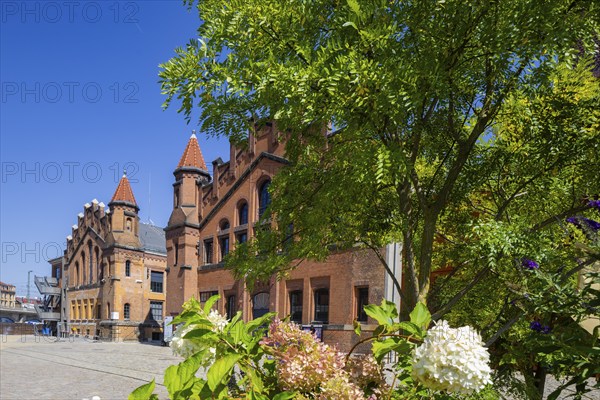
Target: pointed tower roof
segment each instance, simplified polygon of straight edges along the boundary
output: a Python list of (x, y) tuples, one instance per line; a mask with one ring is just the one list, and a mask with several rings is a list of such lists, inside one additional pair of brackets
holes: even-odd
[(128, 179), (126, 175), (126, 171), (125, 171), (120, 181), (112, 198), (110, 203), (115, 203), (119, 202), (124, 203), (129, 203), (137, 208), (137, 204), (130, 184)]
[(186, 147), (177, 167), (178, 168), (188, 167), (197, 168), (202, 170), (207, 171), (207, 168), (202, 154), (199, 145), (197, 138), (194, 131), (191, 136)]

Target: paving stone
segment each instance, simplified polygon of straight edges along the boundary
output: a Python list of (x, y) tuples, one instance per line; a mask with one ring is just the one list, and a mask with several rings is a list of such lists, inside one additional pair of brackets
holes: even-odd
[(163, 384), (163, 373), (168, 366), (180, 362), (181, 358), (173, 355), (170, 348), (151, 344), (129, 343), (94, 342), (83, 339), (64, 339), (58, 342), (53, 339), (30, 336), (13, 336), (1, 335), (0, 340), (0, 400), (54, 399), (58, 400), (87, 399), (98, 396), (103, 400), (119, 400), (126, 399), (129, 393), (137, 387), (156, 378), (156, 392), (162, 400), (168, 398), (167, 392)]

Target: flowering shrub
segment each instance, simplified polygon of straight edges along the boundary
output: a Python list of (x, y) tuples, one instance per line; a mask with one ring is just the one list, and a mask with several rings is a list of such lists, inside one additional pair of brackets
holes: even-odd
[(184, 339), (185, 335), (194, 329), (194, 326), (189, 326), (185, 327), (180, 327), (176, 329), (171, 342), (170, 346), (174, 354), (187, 358), (198, 352), (202, 349), (202, 345), (199, 343), (188, 339)]
[(437, 325), (429, 330), (423, 344), (415, 349), (413, 357), (413, 377), (427, 387), (431, 389), (445, 391), (450, 393), (469, 394), (482, 389), (491, 382), (491, 370), (489, 366), (489, 354), (483, 343), (479, 334), (469, 326), (458, 328), (450, 328), (446, 321), (440, 321)]
[[(372, 342), (373, 355), (343, 355), (337, 349), (318, 340), (314, 334), (301, 330), (298, 325), (278, 320), (272, 313), (246, 323), (242, 321), (240, 312), (230, 321), (211, 308), (219, 296), (214, 296), (202, 307), (195, 299), (185, 303), (183, 312), (172, 322), (179, 325), (171, 344), (173, 352), (187, 358), (178, 365), (170, 366), (165, 373), (164, 382), (171, 399), (208, 398), (270, 400), (354, 400), (448, 398), (441, 392), (468, 394), (481, 389), (490, 382), (489, 355), (482, 345), (480, 336), (470, 327), (451, 329), (444, 321), (427, 331), (431, 316), (424, 304), (419, 304), (410, 315), (410, 321), (395, 322), (398, 316), (395, 304), (385, 301), (380, 305), (366, 305), (365, 312), (380, 323), (373, 336), (358, 341), (357, 345), (367, 341)], [(397, 354), (395, 385), (388, 385), (382, 373), (383, 356), (393, 351)], [(156, 399), (153, 381), (136, 389), (129, 397), (133, 400)], [(197, 372), (201, 366), (207, 367), (206, 377), (197, 377)], [(355, 329), (359, 334), (361, 327), (357, 322)]]
[(283, 390), (298, 391), (302, 393), (318, 393), (316, 399), (360, 399), (364, 398), (362, 391), (355, 384), (350, 381), (350, 375), (345, 369), (344, 355), (334, 348), (318, 340), (311, 332), (302, 331), (295, 323), (285, 323), (276, 318), (270, 325), (268, 337), (262, 340), (261, 344), (267, 347), (268, 353), (272, 354), (276, 360), (276, 371), (279, 384)]
[(371, 354), (359, 355), (348, 358), (344, 368), (350, 374), (351, 380), (364, 389), (371, 390), (374, 394), (379, 395), (384, 391), (389, 389), (382, 372), (381, 366)]
[[(215, 361), (216, 349), (214, 346), (206, 346), (206, 343), (197, 340), (187, 339), (186, 336), (191, 332), (199, 328), (198, 324), (180, 326), (175, 331), (170, 346), (174, 354), (187, 358), (198, 353), (204, 354), (200, 359), (200, 365), (205, 367), (210, 365)], [(205, 310), (199, 309), (196, 314), (207, 323), (200, 324), (214, 332), (222, 332), (229, 321), (217, 311), (213, 309), (207, 314)]]

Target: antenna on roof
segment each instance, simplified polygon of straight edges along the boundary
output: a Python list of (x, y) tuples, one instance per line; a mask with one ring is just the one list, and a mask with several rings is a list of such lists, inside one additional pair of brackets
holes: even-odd
[(149, 172), (148, 191), (149, 191), (148, 196), (148, 222), (153, 225), (154, 225), (151, 219), (151, 172)]

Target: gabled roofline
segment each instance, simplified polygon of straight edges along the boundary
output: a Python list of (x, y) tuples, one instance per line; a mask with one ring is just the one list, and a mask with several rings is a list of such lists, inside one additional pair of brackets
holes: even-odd
[(264, 158), (286, 165), (290, 164), (289, 160), (271, 153), (262, 152), (251, 164), (238, 179), (232, 186), (224, 196), (220, 198), (218, 202), (202, 221), (200, 222), (199, 227), (200, 230), (209, 222), (222, 207), (224, 204), (233, 194), (239, 187), (242, 183), (258, 165), (260, 161)]

